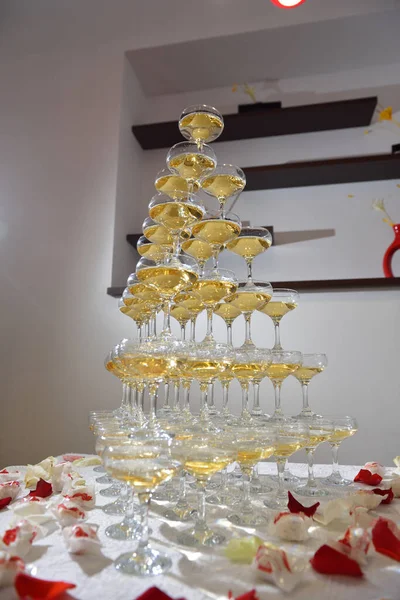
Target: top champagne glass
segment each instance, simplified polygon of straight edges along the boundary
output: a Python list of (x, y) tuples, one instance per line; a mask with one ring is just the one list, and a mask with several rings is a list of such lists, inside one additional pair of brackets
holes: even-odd
[(183, 137), (191, 142), (195, 142), (199, 149), (201, 150), (204, 144), (215, 141), (223, 131), (224, 125), (223, 117), (219, 111), (213, 107), (205, 105), (193, 105), (184, 109), (179, 120), (179, 129)]

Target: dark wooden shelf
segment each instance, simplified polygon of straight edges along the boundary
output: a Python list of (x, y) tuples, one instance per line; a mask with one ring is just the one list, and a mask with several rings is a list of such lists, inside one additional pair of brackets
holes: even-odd
[[(368, 126), (370, 123), (377, 104), (377, 96), (358, 99), (282, 108), (259, 112), (250, 112), (225, 115), (224, 119), (225, 125), (223, 133), (215, 142), (221, 142), (323, 131)], [(141, 146), (145, 150), (164, 148), (168, 148), (179, 141), (179, 131), (176, 121), (151, 124), (134, 125), (131, 130)]]
[(247, 181), (245, 191), (324, 185), (395, 179), (400, 178), (400, 154), (381, 154), (312, 161), (298, 162), (243, 168)]
[[(385, 278), (370, 278), (331, 280), (297, 281), (271, 282), (273, 287), (279, 287), (296, 289), (300, 292), (337, 292), (360, 291), (369, 291), (400, 290), (400, 277), (390, 278)], [(107, 289), (107, 294), (116, 297), (120, 297), (125, 287), (111, 287)]]

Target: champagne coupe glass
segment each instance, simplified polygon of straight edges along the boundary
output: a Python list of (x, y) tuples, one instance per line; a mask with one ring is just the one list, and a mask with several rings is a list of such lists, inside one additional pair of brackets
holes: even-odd
[(247, 276), (248, 282), (252, 282), (252, 265), (254, 258), (269, 249), (272, 243), (272, 237), (267, 228), (253, 226), (255, 227), (247, 226), (249, 227), (243, 227), (238, 237), (227, 244), (227, 249), (245, 259), (247, 266)]
[(152, 316), (153, 312), (153, 303), (150, 304), (150, 300), (146, 301), (142, 299), (135, 298), (136, 303), (128, 306), (126, 304), (126, 299), (120, 298), (118, 302), (118, 308), (120, 312), (126, 316), (131, 318), (134, 322), (136, 326), (137, 330), (137, 335), (140, 342), (143, 338), (143, 327), (147, 320)]
[(214, 170), (217, 164), (216, 155), (210, 146), (203, 144), (200, 149), (195, 142), (179, 142), (172, 147), (169, 151), (166, 158), (167, 166), (172, 172), (187, 180), (189, 187), (189, 194), (193, 193), (196, 186), (198, 187), (202, 177)]
[(165, 339), (173, 339), (170, 327), (170, 310), (173, 298), (178, 293), (189, 288), (197, 281), (198, 275), (198, 269), (196, 261), (192, 257), (180, 255), (172, 257), (157, 265), (152, 261), (145, 258), (141, 258), (136, 267), (137, 276), (139, 280), (155, 290), (160, 295), (164, 302), (164, 328), (161, 337)]
[(151, 199), (149, 206), (149, 216), (157, 223), (164, 226), (170, 234), (173, 240), (173, 253), (177, 256), (180, 252), (180, 242), (181, 234), (195, 223), (201, 220), (205, 211), (200, 198), (194, 194), (188, 197), (175, 200), (165, 194), (159, 193)]
[(285, 465), (289, 457), (299, 450), (305, 447), (308, 442), (309, 429), (304, 423), (293, 420), (285, 420), (277, 423), (275, 427), (274, 453), (276, 460), (278, 475), (278, 488), (275, 494), (270, 498), (264, 501), (264, 505), (272, 509), (283, 510), (287, 509), (287, 500), (288, 502), (287, 490), (284, 485), (284, 473)]
[(212, 257), (212, 248), (208, 243), (193, 237), (188, 238), (190, 239), (185, 240), (181, 243), (181, 247), (183, 251), (191, 256), (196, 259), (199, 265), (200, 271), (200, 277), (203, 274), (206, 262)]
[(171, 449), (172, 457), (180, 461), (186, 471), (196, 479), (198, 499), (198, 506), (196, 519), (194, 527), (179, 532), (178, 543), (188, 546), (214, 546), (225, 542), (225, 536), (209, 528), (206, 519), (206, 485), (210, 478), (233, 462), (236, 458), (236, 450), (221, 437), (203, 434), (197, 438), (193, 436), (190, 440), (176, 442)]
[(238, 216), (229, 211), (223, 214), (221, 211), (207, 211), (204, 215), (202, 220), (194, 224), (192, 228), (192, 235), (196, 238), (207, 243), (211, 246), (214, 270), (218, 268), (218, 257), (224, 246), (234, 239), (240, 234), (241, 228), (241, 222)]
[[(144, 221), (142, 226), (143, 234), (149, 241), (158, 245), (164, 246), (167, 253), (173, 246), (173, 238), (167, 228), (163, 225), (155, 221), (151, 217), (147, 217)], [(129, 277), (128, 279), (128, 288), (129, 286)]]
[(242, 389), (242, 411), (238, 421), (239, 426), (247, 426), (254, 425), (254, 421), (252, 418), (248, 408), (248, 403), (249, 385), (255, 377), (263, 378), (267, 376), (269, 367), (271, 363), (271, 352), (267, 349), (251, 349), (242, 347), (235, 352), (233, 361), (230, 369), (232, 373), (238, 380)]
[(204, 143), (209, 143), (215, 141), (221, 134), (224, 127), (224, 123), (222, 115), (218, 110), (211, 106), (202, 104), (198, 105), (192, 105), (184, 109), (180, 117), (178, 125), (181, 133), (184, 138), (188, 140), (196, 143), (199, 150), (202, 150)]
[(324, 370), (328, 364), (327, 356), (324, 354), (303, 354), (303, 361), (302, 366), (293, 373), (293, 375), (300, 383), (302, 387), (303, 399), (303, 408), (297, 418), (303, 418), (308, 419), (317, 415), (309, 408), (308, 387), (311, 380), (313, 378)]
[(352, 481), (344, 478), (341, 474), (338, 459), (338, 454), (339, 448), (342, 442), (356, 433), (358, 429), (358, 425), (356, 419), (350, 416), (329, 416), (331, 415), (325, 417), (333, 422), (333, 430), (328, 441), (332, 449), (333, 464), (332, 467), (332, 474), (326, 478), (322, 480), (324, 484), (338, 486), (346, 486), (352, 483)]
[(189, 311), (184, 307), (178, 304), (174, 303), (171, 308), (171, 316), (179, 323), (181, 330), (181, 341), (185, 341), (186, 335), (186, 325), (189, 321), (191, 317)]
[(232, 337), (232, 325), (236, 318), (237, 318), (242, 314), (241, 310), (240, 310), (230, 303), (224, 302), (219, 302), (215, 307), (213, 312), (224, 320), (227, 328), (227, 343), (229, 346), (233, 346)]
[(237, 451), (237, 456), (236, 460), (240, 467), (243, 474), (242, 482), (243, 488), (242, 490), (243, 494), (242, 499), (235, 512), (227, 517), (234, 525), (248, 527), (258, 527), (266, 525), (268, 520), (256, 507), (252, 502), (250, 498), (250, 494), (251, 482), (254, 468), (260, 461), (268, 458), (274, 454), (275, 448), (274, 442), (275, 438), (273, 431), (266, 428), (242, 428), (232, 427), (225, 434), (232, 437), (232, 442)]
[(198, 315), (206, 308), (202, 301), (199, 295), (192, 291), (185, 291), (177, 294), (174, 298), (174, 302), (177, 306), (181, 306), (183, 308), (189, 313), (190, 317), (191, 324), (190, 339), (190, 343), (195, 343), (195, 326)]
[(190, 187), (188, 181), (184, 178), (164, 167), (156, 176), (155, 181), (155, 187), (157, 191), (167, 195), (176, 200), (188, 197), (190, 192)]
[(134, 439), (123, 444), (108, 446), (103, 453), (103, 460), (106, 471), (119, 480), (127, 483), (138, 496), (142, 511), (141, 538), (136, 550), (132, 552), (125, 553), (118, 557), (114, 564), (117, 570), (127, 574), (138, 575), (156, 575), (168, 571), (172, 565), (171, 559), (166, 555), (150, 547), (148, 541), (148, 513), (151, 495), (160, 483), (168, 481), (179, 472), (181, 465), (177, 459), (171, 457), (168, 446), (156, 438), (145, 437), (141, 439)]
[(251, 338), (251, 320), (252, 314), (255, 310), (259, 310), (265, 306), (270, 301), (273, 292), (271, 284), (265, 281), (250, 282), (240, 282), (237, 291), (225, 298), (226, 302), (234, 306), (243, 313), (245, 320), (245, 340), (242, 348), (255, 349), (255, 346)]
[(235, 274), (231, 271), (224, 269), (205, 270), (203, 276), (198, 279), (194, 284), (192, 289), (200, 298), (206, 309), (207, 315), (207, 332), (202, 344), (208, 343), (212, 345), (214, 344), (212, 320), (213, 316), (213, 311), (216, 306), (221, 300), (235, 292), (237, 288), (237, 280)]
[(330, 440), (334, 434), (334, 423), (326, 418), (317, 416), (305, 422), (309, 429), (307, 442), (305, 448), (307, 456), (308, 468), (308, 478), (307, 483), (296, 488), (295, 492), (301, 496), (314, 497), (321, 497), (329, 495), (329, 491), (324, 488), (321, 488), (315, 477), (313, 468), (314, 464), (314, 454), (316, 449), (320, 444)]
[(219, 164), (212, 173), (203, 177), (200, 183), (203, 190), (209, 195), (217, 199), (219, 203), (219, 208), (222, 214), (224, 213), (226, 202), (229, 198), (239, 195), (243, 190), (246, 184), (246, 178), (244, 172), (239, 167), (229, 164)]
[(295, 372), (302, 365), (302, 354), (297, 351), (281, 351), (273, 349), (271, 352), (271, 359), (270, 364), (267, 370), (267, 376), (273, 384), (275, 396), (275, 409), (270, 421), (278, 421), (285, 420), (285, 417), (281, 408), (281, 387), (283, 382), (287, 377)]
[(273, 292), (273, 296), (269, 303), (259, 310), (261, 312), (269, 316), (273, 321), (275, 330), (275, 343), (273, 349), (276, 350), (282, 350), (280, 339), (280, 322), (283, 316), (296, 308), (298, 303), (299, 295), (297, 291), (281, 288), (275, 288)]
[(140, 256), (144, 256), (153, 261), (157, 263), (162, 262), (165, 258), (166, 254), (172, 253), (173, 247), (165, 244), (157, 244), (148, 240), (145, 236), (141, 236), (137, 243), (137, 251)]

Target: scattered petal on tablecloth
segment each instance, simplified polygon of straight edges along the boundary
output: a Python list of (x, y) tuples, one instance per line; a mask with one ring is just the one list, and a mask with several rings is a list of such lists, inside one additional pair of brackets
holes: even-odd
[(372, 530), (372, 541), (376, 551), (397, 561), (400, 562), (400, 530), (394, 522), (388, 519), (378, 518)]
[(385, 489), (376, 488), (372, 490), (374, 494), (375, 494), (384, 498), (382, 501), (382, 504), (389, 504), (393, 501), (394, 497), (394, 494), (392, 489), (393, 488)]
[(95, 493), (94, 486), (82, 486), (74, 489), (64, 496), (67, 499), (71, 501), (85, 509), (93, 509), (95, 506)]
[(359, 565), (356, 561), (345, 554), (328, 545), (324, 544), (319, 548), (310, 562), (314, 570), (322, 574), (337, 575), (346, 575), (356, 577), (362, 577), (363, 574)]
[(1, 483), (0, 486), (0, 499), (11, 497), (12, 500), (16, 499), (18, 495), (20, 492), (20, 485), (18, 481), (8, 481), (10, 482)]
[(373, 490), (361, 489), (363, 490), (358, 490), (353, 494), (349, 495), (347, 498), (349, 505), (349, 509), (350, 511), (357, 507), (363, 507), (369, 510), (373, 510), (379, 506), (382, 502), (383, 496), (376, 494)]
[(270, 523), (269, 528), (269, 534), (286, 541), (301, 542), (307, 540), (309, 537), (308, 528), (312, 521), (311, 519), (302, 513), (294, 514), (290, 512), (281, 512), (276, 514), (274, 518)]
[(382, 476), (377, 473), (370, 473), (372, 472), (366, 469), (361, 469), (354, 479), (354, 482), (357, 482), (373, 486), (379, 485), (379, 484), (382, 480)]
[(253, 562), (253, 568), (262, 579), (275, 585), (286, 592), (291, 592), (300, 582), (304, 575), (305, 570), (308, 565), (306, 560), (302, 557), (290, 555), (280, 548), (268, 543), (264, 543), (257, 551), (256, 557)]
[(66, 454), (62, 456), (63, 460), (63, 461), (67, 462), (71, 462), (71, 463), (84, 458), (82, 455), (72, 454)]
[(38, 533), (38, 529), (24, 519), (14, 526), (8, 529), (1, 535), (0, 542), (0, 549), (6, 552), (13, 556), (18, 556), (24, 558), (29, 552), (32, 546), (32, 544)]
[(360, 527), (349, 527), (342, 538), (338, 542), (341, 546), (340, 550), (346, 553), (360, 564), (366, 564), (367, 560), (366, 559), (371, 543), (371, 533), (365, 529)]
[(51, 482), (54, 492), (58, 493), (62, 491), (67, 481), (67, 477), (72, 473), (73, 469), (71, 462), (64, 462), (53, 466), (52, 471), (52, 475)]
[(36, 485), (40, 479), (47, 481), (51, 480), (52, 472), (52, 468), (56, 462), (56, 458), (52, 457), (48, 457), (39, 463), (35, 465), (27, 465), (27, 469), (25, 475), (25, 483), (27, 487), (31, 487)]
[(53, 507), (52, 511), (56, 518), (60, 522), (61, 527), (65, 527), (74, 525), (78, 522), (86, 519), (86, 513), (82, 510), (80, 506), (69, 500), (65, 500), (65, 501)]
[(37, 483), (36, 488), (29, 493), (29, 496), (33, 496), (42, 498), (46, 498), (52, 495), (53, 491), (52, 484), (42, 479), (40, 479)]
[(97, 466), (102, 464), (101, 461), (100, 457), (96, 456), (88, 456), (74, 461), (74, 467), (82, 466), (81, 467)]
[[(138, 597), (137, 596), (136, 600), (173, 600), (169, 595), (165, 593), (157, 587), (153, 586), (147, 590), (142, 594)], [(180, 598), (176, 600), (185, 600), (184, 598)]]
[(1, 510), (5, 508), (9, 505), (12, 500), (11, 496), (0, 500), (0, 510)]
[(385, 467), (381, 464), (377, 462), (373, 461), (375, 462), (366, 462), (363, 468), (370, 471), (373, 474), (377, 474), (383, 477), (385, 473)]
[(224, 549), (224, 553), (227, 558), (233, 562), (247, 564), (251, 564), (256, 554), (259, 547), (263, 542), (263, 540), (256, 536), (245, 536), (247, 537), (231, 538)]
[(82, 525), (75, 525), (63, 528), (63, 535), (67, 548), (70, 553), (82, 555), (83, 554), (88, 554), (97, 555), (101, 554), (101, 544), (97, 534), (98, 526), (96, 525), (80, 524)]
[(15, 579), (15, 588), (21, 600), (25, 600), (29, 598), (29, 600), (54, 600), (68, 590), (76, 587), (75, 584), (68, 583), (61, 581), (51, 581), (39, 579), (31, 576), (25, 573), (18, 573)]
[(320, 501), (308, 507), (303, 505), (292, 495), (290, 491), (288, 491), (288, 509), (290, 513), (302, 513), (308, 517), (312, 517), (315, 513), (320, 505)]
[[(314, 520), (323, 525), (327, 525), (336, 519), (340, 519), (348, 517), (351, 504), (350, 497), (345, 498), (339, 498), (328, 501), (321, 504), (318, 508), (316, 512), (313, 517)], [(373, 494), (372, 494), (373, 498), (378, 498)]]
[(0, 483), (4, 483), (12, 481), (19, 481), (21, 478), (21, 473), (16, 470), (4, 469), (0, 471)]
[(12, 585), (18, 572), (22, 572), (25, 567), (25, 563), (21, 558), (17, 556), (13, 556), (6, 552), (0, 550), (0, 588)]

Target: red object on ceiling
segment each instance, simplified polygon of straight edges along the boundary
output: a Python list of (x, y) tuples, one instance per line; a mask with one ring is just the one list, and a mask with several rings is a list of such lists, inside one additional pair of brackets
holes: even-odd
[(280, 8), (287, 9), (291, 9), (296, 8), (302, 4), (307, 0), (271, 0), (272, 3), (276, 6)]

